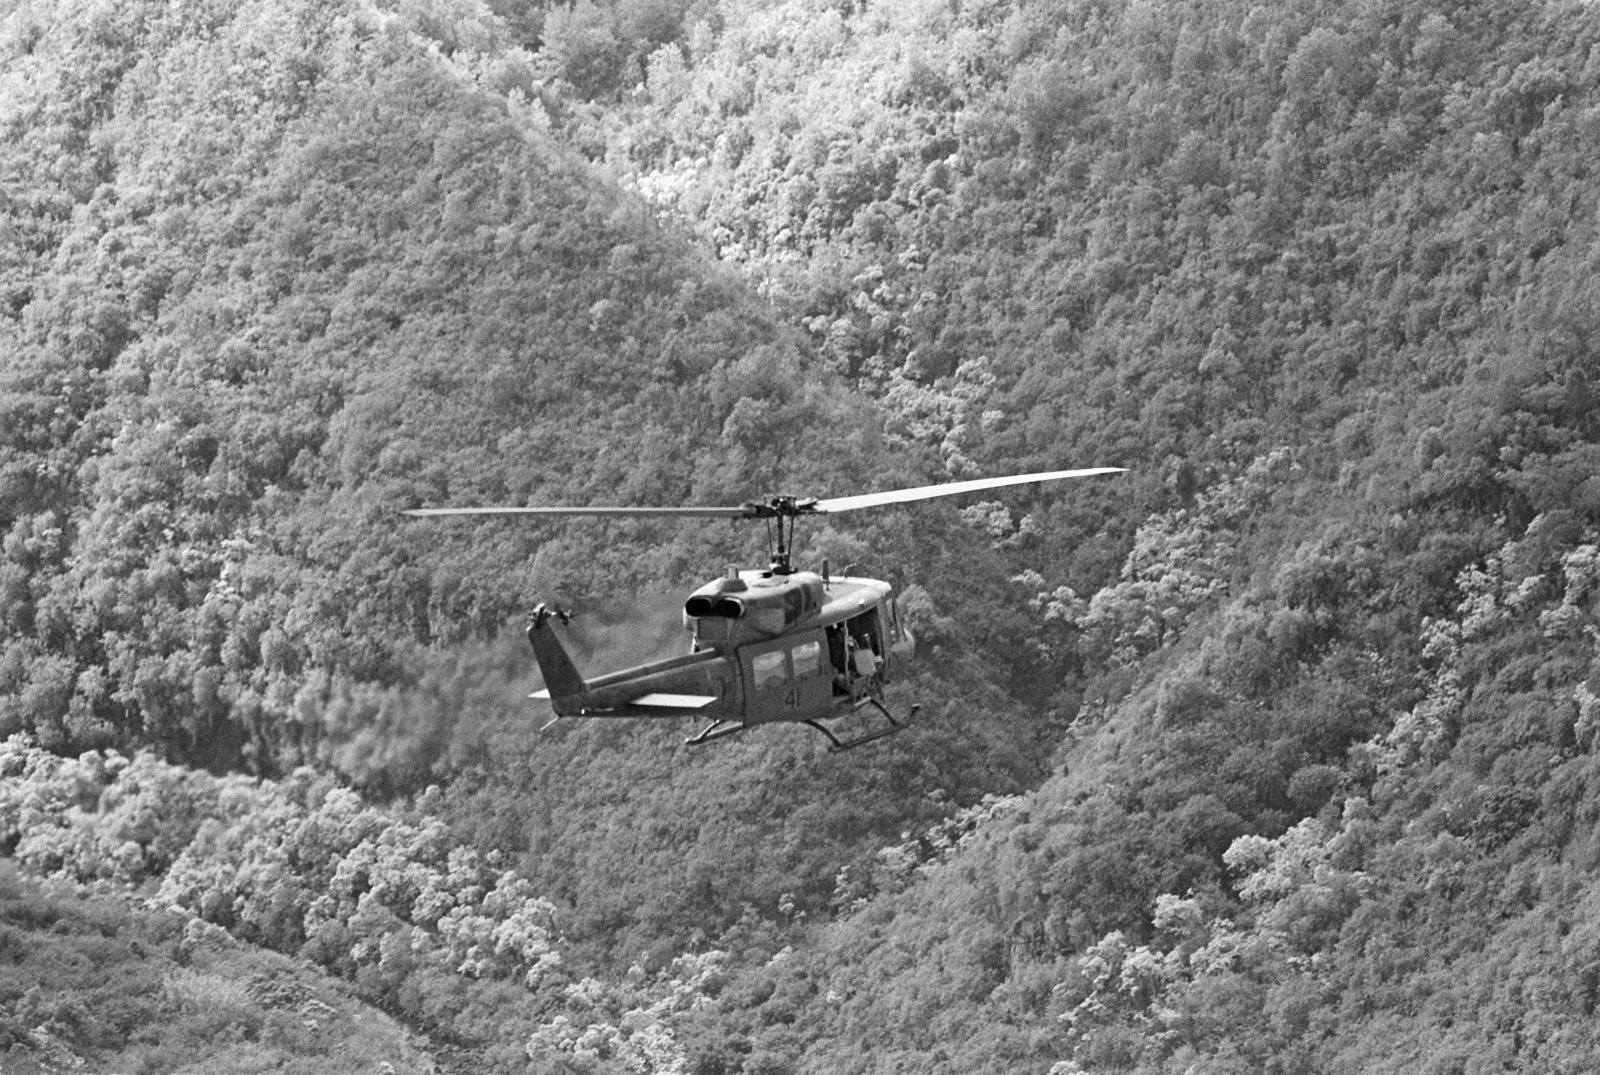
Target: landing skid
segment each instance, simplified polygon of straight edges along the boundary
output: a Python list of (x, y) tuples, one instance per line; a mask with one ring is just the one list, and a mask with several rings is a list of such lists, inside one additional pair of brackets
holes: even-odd
[[(888, 720), (890, 726), (843, 741), (833, 731), (815, 719), (800, 722), (823, 734), (830, 742), (829, 753), (837, 753), (856, 748), (902, 731), (916, 715), (920, 709), (920, 705), (913, 705), (903, 720), (897, 720), (881, 702), (874, 698), (868, 698), (868, 702)], [(686, 745), (699, 745), (732, 736), (750, 729), (753, 725), (743, 721), (733, 721), (717, 719), (695, 735), (684, 741)]]
[(869, 703), (881, 713), (889, 723), (889, 727), (863, 734), (847, 740), (842, 740), (831, 730), (816, 720), (810, 720), (803, 722), (826, 736), (830, 741), (829, 753), (837, 753), (856, 748), (897, 733), (903, 730), (916, 715), (920, 709), (920, 705), (913, 705), (903, 721), (897, 720), (883, 703), (876, 698), (868, 698)]

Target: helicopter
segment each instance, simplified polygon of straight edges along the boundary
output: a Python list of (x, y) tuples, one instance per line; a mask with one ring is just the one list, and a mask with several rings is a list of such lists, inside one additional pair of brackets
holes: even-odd
[[(549, 702), (555, 714), (545, 730), (564, 717), (650, 718), (696, 716), (710, 722), (684, 742), (693, 747), (768, 724), (799, 723), (825, 735), (831, 752), (850, 750), (904, 730), (920, 706), (897, 719), (888, 707), (883, 689), (915, 653), (915, 638), (900, 617), (891, 584), (876, 579), (832, 574), (825, 559), (819, 572), (798, 570), (791, 563), (795, 529), (802, 518), (1018, 485), (1123, 472), (1124, 468), (1100, 467), (1005, 476), (822, 499), (775, 495), (734, 506), (642, 507), (575, 506), (418, 508), (401, 512), (410, 517), (551, 516), (763, 519), (774, 536), (768, 567), (742, 570), (736, 567), (692, 592), (683, 604), (683, 617), (694, 638), (687, 653), (588, 679), (579, 671), (551, 624), (570, 622), (570, 611), (540, 602), (530, 615), (527, 634), (546, 686), (528, 697)], [(887, 721), (877, 729), (843, 738), (829, 725), (869, 707)]]

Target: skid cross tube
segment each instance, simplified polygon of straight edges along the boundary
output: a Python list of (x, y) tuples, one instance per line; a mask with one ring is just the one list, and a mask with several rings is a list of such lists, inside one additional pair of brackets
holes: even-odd
[(697, 734), (685, 740), (685, 745), (698, 745), (724, 738), (749, 730), (753, 726), (743, 721), (734, 723), (724, 719), (717, 719)]

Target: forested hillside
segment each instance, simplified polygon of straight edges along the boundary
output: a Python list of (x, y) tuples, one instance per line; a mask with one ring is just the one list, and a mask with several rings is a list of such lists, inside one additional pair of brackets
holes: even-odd
[[(0, 1009), (0, 1043), (7, 1049), (6, 1068), (24, 1074), (73, 1070), (83, 1064), (74, 1049), (88, 1044), (109, 1071), (226, 1071), (273, 1070), (303, 1074), (389, 1070), (408, 1075), (432, 1070), (430, 1059), (399, 1024), (351, 998), (353, 990), (286, 957), (236, 942), (223, 930), (197, 919), (130, 905), (126, 898), (82, 897), (17, 876), (16, 864), (0, 862), (0, 932), (9, 969), (4, 1007)], [(11, 988), (25, 979), (31, 984), (24, 992)]]
[[(0, 840), (29, 870), (112, 891), (134, 891), (347, 978), (463, 1070), (758, 1072), (1592, 1071), (1596, 1064), (1596, 730), (1600, 725), (1600, 450), (1596, 406), (1600, 16), (1586, 3), (770, 2), (170, 4), (92, 1), (7, 5), (0, 70), (0, 646)], [(853, 518), (802, 532), (801, 560), (857, 564), (900, 585), (925, 658), (900, 697), (925, 706), (913, 731), (839, 758), (788, 728), (691, 753), (682, 723), (539, 726), (519, 616), (539, 596), (576, 601), (581, 654), (598, 668), (673, 639), (676, 590), (760, 552), (759, 535), (718, 526), (401, 522), (397, 510), (426, 504), (735, 502), (769, 491), (830, 495), (983, 474), (1099, 463), (1131, 468), (1117, 480)], [(19, 1050), (67, 1049), (98, 1062), (125, 1048), (84, 1020), (8, 1028)], [(229, 1031), (263, 1048), (264, 1022)]]

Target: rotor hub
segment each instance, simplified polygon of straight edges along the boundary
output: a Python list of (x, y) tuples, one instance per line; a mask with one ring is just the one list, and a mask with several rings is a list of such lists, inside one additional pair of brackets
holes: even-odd
[(768, 519), (775, 518), (793, 518), (803, 514), (816, 514), (818, 501), (815, 497), (804, 498), (787, 495), (772, 495), (764, 500), (746, 502), (743, 506), (748, 513), (748, 517)]

